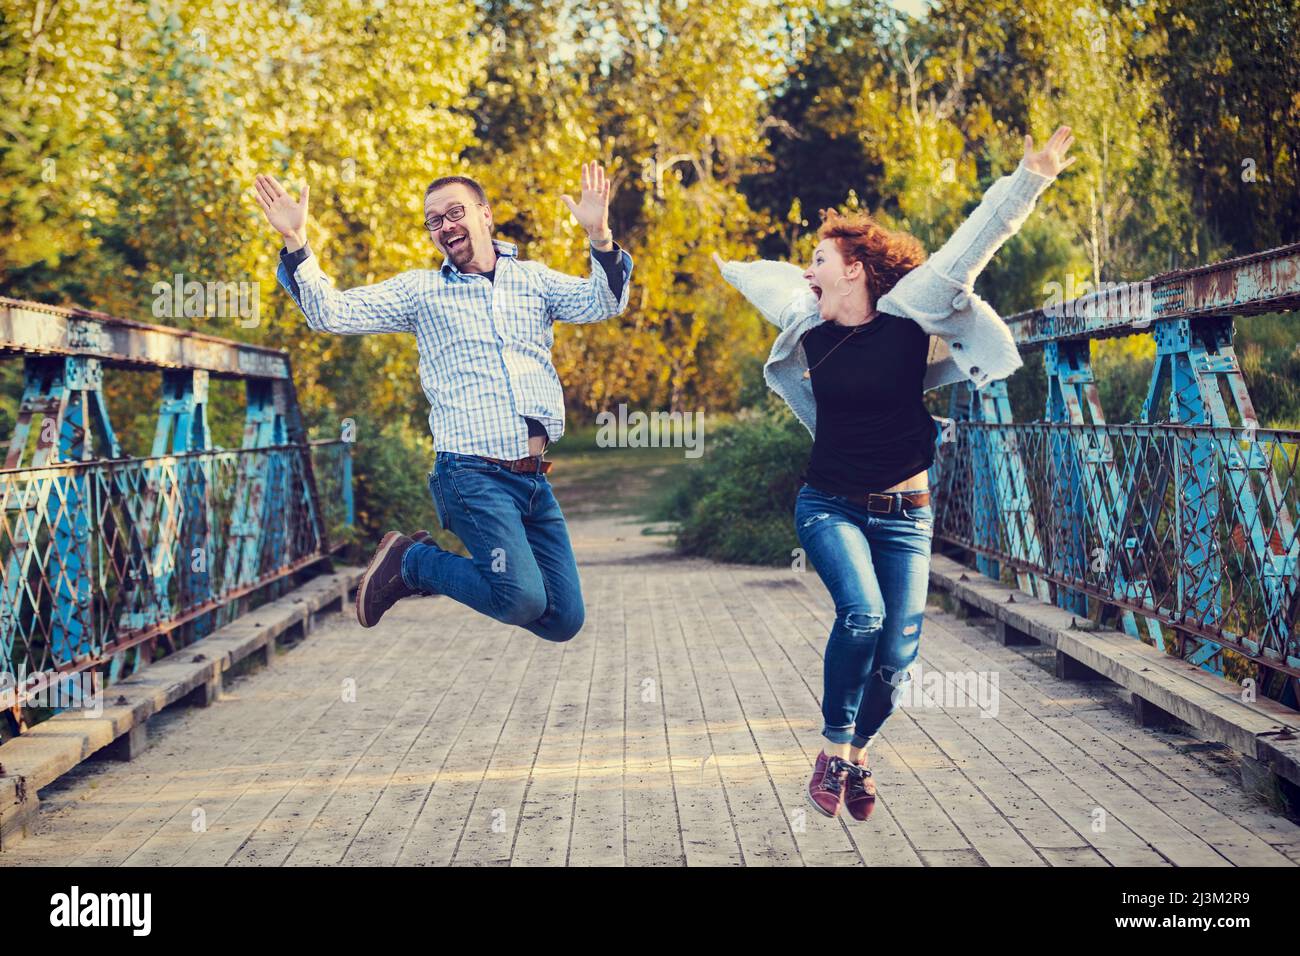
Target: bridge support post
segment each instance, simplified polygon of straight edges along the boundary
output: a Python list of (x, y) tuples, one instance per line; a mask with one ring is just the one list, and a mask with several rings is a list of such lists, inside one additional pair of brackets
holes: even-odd
[(28, 829), (35, 821), (39, 813), (40, 801), (33, 788), (25, 785), (25, 781), (20, 776), (14, 785), (5, 786), (10, 783), (9, 778), (0, 778), (0, 852), (27, 835)]
[(1135, 693), (1130, 695), (1136, 723), (1140, 726), (1146, 728), (1164, 729), (1176, 726), (1179, 722), (1176, 716)]
[(1004, 646), (1023, 646), (1040, 644), (1041, 642), (1027, 633), (1002, 619), (997, 619), (995, 637), (998, 643)]
[[(211, 569), (214, 558), (212, 531), (214, 522), (211, 462), (185, 459), (177, 468), (176, 477), (184, 490), (183, 519), (167, 529), (174, 536), (164, 541), (160, 535), (159, 548), (171, 549), (179, 541), (179, 560), (177, 568), (181, 606), (205, 603), (212, 598)], [(209, 372), (201, 369), (164, 369), (162, 395), (152, 451), (154, 457), (210, 450), (212, 446), (208, 418)], [(213, 614), (205, 614), (193, 623), (195, 637), (205, 636), (213, 630)], [(160, 575), (159, 587), (165, 593), (170, 577), (170, 567), (166, 576)]]
[[(1174, 481), (1173, 506), (1185, 541), (1177, 568), (1177, 614), (1212, 627), (1222, 622), (1224, 598), (1220, 570), (1225, 567), (1219, 532), (1221, 500), (1230, 508), (1246, 552), (1256, 555), (1263, 600), (1268, 604), (1271, 619), (1287, 621), (1289, 598), (1278, 585), (1294, 576), (1295, 555), (1278, 552), (1262, 526), (1266, 509), (1281, 542), (1295, 540), (1293, 518), (1284, 505), (1285, 497), (1271, 462), (1255, 442), (1257, 419), (1232, 342), (1233, 324), (1231, 317), (1165, 319), (1154, 324), (1157, 357), (1142, 410), (1142, 422), (1151, 422), (1167, 383), (1169, 392), (1168, 423), (1234, 428), (1224, 396), (1225, 385), (1243, 429), (1241, 437), (1226, 431), (1224, 439), (1199, 435), (1170, 443), (1176, 457), (1165, 465), (1165, 482)], [(1178, 643), (1184, 659), (1214, 673), (1223, 675), (1222, 646), (1212, 641), (1180, 633)], [(1231, 485), (1226, 494), (1217, 486), (1220, 471)], [(1257, 491), (1249, 478), (1253, 472), (1263, 481)], [(1238, 440), (1248, 443), (1244, 454)]]
[[(11, 527), (12, 545), (5, 572), (6, 592), (0, 596), (0, 655), (11, 656), (18, 633), (30, 626), (30, 616), (38, 612), (25, 600), (24, 585), (41, 559), (28, 535), (48, 523), (53, 541), (39, 575), (52, 583), (49, 649), (54, 664), (68, 663), (85, 654), (89, 635), (95, 634), (91, 529), (88, 515), (94, 513), (97, 491), (87, 472), (73, 471), (46, 479), (23, 500), (9, 503), (14, 517), (4, 516)], [(24, 390), (5, 459), (5, 468), (37, 468), (65, 462), (78, 462), (96, 457), (96, 431), (107, 455), (120, 458), (121, 450), (110, 422), (102, 388), (102, 370), (99, 358), (78, 355), (58, 357), (27, 356), (24, 361)], [(69, 339), (82, 347), (98, 342), (94, 327), (73, 322)], [(29, 462), (24, 461), (35, 425), (35, 443)]]
[(1106, 680), (1106, 676), (1057, 649), (1055, 656), (1055, 674), (1058, 679), (1067, 680), (1087, 681)]
[(132, 761), (149, 747), (148, 721), (141, 721), (134, 724), (126, 733), (119, 737), (112, 743), (102, 749), (101, 753), (108, 759), (122, 761)]
[(1300, 816), (1300, 787), (1279, 775), (1266, 764), (1246, 755), (1241, 755), (1239, 764), (1241, 784), (1244, 789), (1263, 801), (1272, 809), (1291, 817)]
[(209, 707), (219, 700), (223, 687), (223, 674), (219, 671), (212, 675), (183, 699), (187, 705), (203, 708)]

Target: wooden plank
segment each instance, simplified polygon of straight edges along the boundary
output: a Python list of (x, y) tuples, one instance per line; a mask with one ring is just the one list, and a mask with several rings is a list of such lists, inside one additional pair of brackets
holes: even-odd
[[(700, 688), (712, 749), (709, 761), (701, 770), (706, 782), (716, 773), (726, 794), (728, 807), (746, 865), (800, 864), (799, 850), (791, 836), (785, 810), (767, 772), (745, 710), (746, 699), (756, 711), (760, 707), (752, 660), (742, 663), (738, 656), (744, 640), (736, 633), (735, 623), (704, 575), (692, 575), (685, 584), (678, 608), (688, 640), (688, 651)], [(808, 817), (809, 829), (823, 821)]]
[[(1265, 759), (1277, 773), (1300, 784), (1300, 743), (1278, 742), (1258, 735), (1285, 728), (1300, 733), (1300, 717), (1270, 700), (1247, 703), (1241, 699), (1241, 689), (1229, 681), (1219, 678), (1117, 631), (1076, 631), (1068, 626), (1076, 617), (1063, 609), (1047, 605), (1033, 597), (983, 577), (945, 557), (936, 555), (932, 561), (931, 584), (949, 590), (1066, 654), (1179, 718), (1210, 738), (1226, 743), (1246, 756)], [(1263, 756), (1259, 751), (1261, 740), (1269, 745)]]
[[(667, 555), (661, 541), (638, 538), (635, 525), (595, 514), (572, 524), (589, 601), (587, 627), (572, 643), (551, 645), (443, 599), (402, 602), (374, 632), (337, 617), (325, 636), (284, 657), (282, 666), (241, 679), (217, 706), (160, 713), (154, 744), (131, 769), (95, 763), (50, 790), (33, 835), (0, 863), (416, 864), (851, 865), (1283, 865), (1300, 861), (1300, 828), (1251, 800), (1222, 768), (1177, 747), (1192, 738), (1142, 730), (1126, 719), (1122, 690), (1060, 681), (1035, 662), (1052, 648), (1001, 648), (979, 629), (933, 609), (926, 617), (919, 661), (922, 671), (996, 673), (999, 693), (996, 717), (947, 701), (908, 704), (892, 716), (870, 756), (882, 797), (867, 824), (828, 820), (805, 808), (803, 790), (819, 742), (822, 653), (835, 613), (816, 573), (731, 565)], [(1222, 703), (1204, 680), (1183, 678), (1161, 663), (1153, 681), (1182, 681)], [(340, 702), (339, 683), (355, 675), (364, 689), (355, 705)], [(208, 832), (191, 831), (191, 810), (207, 810)], [(1142, 655), (1122, 642), (1114, 651), (1127, 667)], [(1002, 594), (995, 583), (978, 597), (992, 606)], [(1097, 809), (1105, 810), (1105, 829), (1091, 826)]]
[[(1092, 834), (1090, 812), (1096, 804), (1070, 778), (1048, 772), (1051, 768), (1041, 755), (1003, 728), (1035, 718), (1032, 713), (1012, 701), (1013, 713), (993, 719), (974, 717), (953, 718), (957, 724), (975, 736), (985, 753), (996, 755), (1005, 772), (1024, 782), (1040, 802), (1049, 806), (1084, 840), (1100, 849), (1103, 844), (1110, 849), (1108, 859), (1147, 864), (1164, 862), (1159, 856), (1145, 849), (1145, 844), (1130, 832), (1106, 819), (1107, 834)], [(940, 637), (953, 618), (932, 608), (928, 613), (923, 632)], [(1026, 705), (1041, 714), (1052, 706), (1052, 702), (1030, 688), (1021, 688)], [(940, 851), (960, 850), (954, 838), (945, 845), (935, 845), (935, 840), (922, 840), (921, 849)], [(935, 647), (935, 640), (922, 640), (922, 653), (942, 662), (942, 647)], [(926, 796), (912, 788), (916, 799), (924, 800)], [(890, 740), (888, 724), (881, 739)], [(903, 707), (890, 720), (908, 712)], [(918, 832), (922, 831), (927, 820), (923, 818)], [(871, 763), (877, 762), (874, 749)]]
[(424, 695), (429, 716), (395, 767), (367, 817), (344, 852), (341, 862), (346, 865), (393, 865), (399, 861), (415, 822), (433, 793), (448, 753), (463, 731), (475, 704), (500, 657), (494, 648), (510, 639), (493, 626), (472, 627), (472, 619), (448, 600), (437, 618), (429, 623), (437, 636), (426, 639), (430, 650), (437, 649), (436, 663), (420, 661), (419, 674), (430, 674)]
[[(1000, 698), (998, 719), (967, 722), (974, 732), (977, 727), (993, 740), (1001, 727), (1027, 744), (1028, 765), (1051, 770), (1051, 774), (1038, 774), (1027, 781), (1039, 796), (1049, 800), (1066, 821), (1113, 863), (1126, 865), (1133, 859), (1160, 855), (1154, 862), (1167, 861), (1175, 865), (1225, 865), (1225, 859), (1131, 785), (1107, 763), (1095, 759), (1078, 744), (1077, 738), (1088, 727), (1058, 704), (1054, 716), (1031, 713), (1018, 706), (1019, 695), (1031, 694), (1039, 699), (1044, 692), (1005, 669), (998, 669)], [(1053, 724), (1063, 717), (1075, 722), (1070, 735), (1061, 734)], [(931, 626), (937, 629), (961, 628), (960, 623), (940, 620), (937, 614)], [(995, 659), (978, 661), (989, 669), (999, 668)], [(1039, 780), (1045, 780), (1060, 797), (1050, 796)], [(1056, 683), (1054, 676), (1044, 674), (1041, 686)], [(989, 643), (997, 652), (1015, 654), (1013, 650)], [(1102, 834), (1093, 831), (1098, 824), (1106, 829)], [(979, 656), (985, 659), (987, 653), (981, 646)], [(951, 663), (961, 666), (969, 657)]]
[[(25, 786), (35, 794), (94, 754), (217, 677), (234, 662), (264, 646), (266, 642), (296, 624), (304, 623), (309, 609), (303, 598), (283, 597), (260, 608), (198, 642), (152, 664), (119, 683), (104, 689), (103, 715), (93, 716), (84, 711), (69, 711), (50, 718), (0, 746), (0, 761), (10, 776), (24, 778)], [(313, 600), (331, 589), (336, 593), (360, 571), (346, 567), (309, 589)]]
[[(475, 694), (465, 711), (467, 717), (450, 745), (425, 802), (411, 826), (397, 861), (400, 865), (448, 865), (467, 826), (492, 826), (491, 807), (473, 812), (475, 798), (483, 782), (518, 687), (536, 649), (536, 639), (517, 628), (477, 616), (472, 618), (472, 627), (489, 629), (490, 641), (475, 663), (480, 679), (470, 693)], [(466, 608), (457, 608), (457, 614), (466, 615)]]
[(625, 863), (624, 757), (626, 665), (626, 628), (623, 610), (618, 602), (618, 574), (605, 581), (605, 598), (597, 609), (595, 627), (583, 637), (593, 644), (594, 656), (588, 693), (568, 852), (568, 862), (573, 865), (592, 866), (621, 865)]
[(538, 744), (513, 836), (510, 860), (512, 866), (564, 865), (568, 860), (578, 774), (582, 756), (587, 713), (597, 641), (591, 639), (591, 633), (599, 626), (609, 587), (609, 577), (602, 575), (583, 583), (587, 617), (582, 632), (564, 645), (555, 682), (546, 711), (544, 729)]
[(669, 754), (663, 683), (655, 638), (649, 579), (663, 574), (654, 572), (642, 576), (620, 575), (616, 599), (624, 610), (626, 630), (626, 677), (625, 761), (624, 798), (626, 810), (626, 845), (628, 866), (680, 866), (686, 863)]
[(743, 864), (743, 856), (720, 777), (707, 722), (702, 694), (687, 645), (695, 634), (688, 633), (679, 613), (681, 592), (690, 586), (690, 578), (705, 562), (692, 562), (690, 569), (645, 577), (650, 599), (650, 618), (661, 678), (659, 688), (663, 704), (672, 781), (682, 847), (688, 866), (734, 866)]
[[(765, 765), (783, 807), (789, 832), (799, 849), (801, 860), (810, 865), (863, 865), (865, 858), (857, 837), (875, 840), (867, 836), (886, 816), (875, 817), (884, 807), (879, 804), (869, 824), (855, 822), (844, 810), (834, 821), (822, 816), (807, 800), (806, 787), (817, 757), (822, 748), (820, 703), (821, 659), (817, 657), (813, 674), (801, 674), (784, 651), (779, 617), (770, 612), (770, 597), (775, 590), (772, 572), (727, 566), (708, 575), (714, 586), (715, 599), (727, 608), (754, 666), (745, 669), (753, 686), (747, 697), (746, 714)], [(793, 639), (799, 646), (806, 646), (801, 634)], [(745, 656), (728, 653), (728, 661)], [(776, 575), (796, 573), (777, 570)]]
[[(516, 634), (515, 647), (522, 655), (525, 641), (531, 645), (529, 662), (516, 691), (497, 744), (469, 811), (469, 817), (451, 861), (458, 865), (509, 865), (521, 818), (528, 782), (532, 773), (539, 770), (536, 760), (542, 738), (547, 729), (546, 719), (568, 644), (552, 644), (524, 632)], [(509, 689), (498, 688), (504, 695)]]

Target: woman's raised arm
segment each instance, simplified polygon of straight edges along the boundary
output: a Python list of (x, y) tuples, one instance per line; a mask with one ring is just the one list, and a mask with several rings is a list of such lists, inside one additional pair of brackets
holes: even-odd
[[(1034, 150), (1032, 136), (1026, 135), (1024, 156), (1016, 170), (995, 182), (986, 192), (981, 202), (947, 242), (928, 259), (924, 266), (948, 281), (955, 288), (970, 290), (976, 278), (994, 254), (1023, 224), (1032, 210), (1038, 197), (1060, 172), (1072, 164), (1077, 157), (1064, 157), (1074, 139), (1069, 126), (1060, 126), (1041, 150)], [(907, 277), (896, 288), (903, 287)]]
[(731, 284), (755, 306), (767, 320), (782, 329), (803, 316), (818, 312), (818, 303), (803, 275), (804, 270), (791, 263), (773, 260), (760, 260), (745, 262), (723, 260), (715, 251), (713, 257), (724, 279)]

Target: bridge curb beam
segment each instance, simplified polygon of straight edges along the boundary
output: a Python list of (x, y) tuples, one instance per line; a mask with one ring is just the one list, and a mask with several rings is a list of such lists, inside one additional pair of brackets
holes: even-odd
[(214, 631), (204, 639), (146, 667), (134, 675), (103, 689), (103, 711), (97, 717), (66, 709), (0, 746), (0, 849), (25, 834), (39, 807), (38, 791), (93, 756), (131, 760), (148, 746), (148, 720), (154, 713), (174, 704), (208, 706), (219, 698), (225, 673), (250, 656), (273, 659), (278, 641), (300, 638), (327, 621), (330, 614), (343, 612), (365, 569), (357, 567), (343, 567), (321, 576)]

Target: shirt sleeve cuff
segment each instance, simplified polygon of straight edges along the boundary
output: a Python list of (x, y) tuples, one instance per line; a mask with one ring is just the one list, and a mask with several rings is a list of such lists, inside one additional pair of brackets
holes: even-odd
[(286, 246), (280, 250), (280, 256), (281, 260), (291, 275), (295, 273), (299, 265), (311, 255), (311, 251), (308, 244), (304, 243), (302, 247), (292, 252), (288, 251)]
[(592, 255), (603, 265), (610, 264), (615, 264), (620, 261), (623, 250), (615, 240), (610, 250), (601, 250), (591, 246)]
[(624, 260), (625, 252), (615, 241), (613, 247), (607, 251), (591, 248), (591, 255), (602, 268), (605, 273), (610, 290), (616, 300), (620, 299), (627, 277), (627, 272)]

